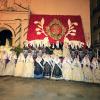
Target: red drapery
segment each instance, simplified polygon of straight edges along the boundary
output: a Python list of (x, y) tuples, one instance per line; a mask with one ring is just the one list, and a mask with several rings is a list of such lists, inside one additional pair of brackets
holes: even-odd
[(64, 15), (44, 15), (30, 14), (29, 26), (28, 29), (27, 40), (30, 41), (40, 39), (40, 40), (46, 38), (44, 37), (48, 37), (50, 43), (56, 43), (56, 41), (58, 41), (63, 42), (65, 37), (70, 41), (74, 40), (75, 41), (79, 41), (85, 43), (85, 39), (83, 30), (81, 18), (80, 16)]

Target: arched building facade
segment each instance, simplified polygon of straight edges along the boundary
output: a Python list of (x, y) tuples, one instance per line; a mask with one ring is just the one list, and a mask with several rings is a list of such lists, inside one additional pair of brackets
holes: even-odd
[[(4, 30), (8, 30), (11, 31), (12, 35), (11, 40), (12, 38), (12, 46), (16, 46), (21, 45), (19, 46), (23, 47), (23, 42), (26, 40), (28, 27), (29, 16), (30, 12), (28, 8), (25, 8), (20, 5), (19, 5), (15, 3), (13, 3), (11, 7), (11, 4), (9, 8), (9, 6), (4, 6), (3, 8), (0, 8), (0, 31)], [(7, 2), (3, 3), (4, 4)], [(9, 1), (8, 3), (10, 4)], [(2, 5), (0, 6), (2, 7)]]

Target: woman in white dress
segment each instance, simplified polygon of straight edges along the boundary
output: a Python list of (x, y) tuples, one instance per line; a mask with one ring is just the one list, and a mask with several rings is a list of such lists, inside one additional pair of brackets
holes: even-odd
[(23, 71), (25, 64), (25, 58), (23, 53), (20, 53), (20, 54), (17, 61), (15, 71), (15, 75), (14, 76), (22, 77), (23, 75)]
[(84, 79), (85, 82), (93, 82), (93, 73), (90, 67), (90, 61), (87, 55), (83, 58), (82, 62), (83, 66)]
[(0, 76), (2, 73), (2, 51), (0, 49)]
[(15, 61), (17, 58), (16, 54), (13, 50), (9, 57), (9, 60), (11, 60), (7, 63), (6, 68), (4, 72), (4, 75), (9, 75), (13, 76), (14, 75), (15, 67)]
[(0, 52), (3, 52), (1, 54), (0, 67), (0, 76), (3, 76), (4, 70), (5, 72), (6, 64), (7, 56), (7, 52), (5, 50)]
[(97, 58), (95, 57), (94, 56), (91, 62), (91, 67), (94, 69), (99, 68), (99, 64)]
[(91, 65), (93, 69), (93, 77), (94, 83), (100, 83), (100, 67), (98, 63), (98, 61), (96, 57), (95, 56), (92, 60)]
[(77, 56), (74, 60), (72, 64), (73, 69), (72, 72), (72, 80), (79, 81), (83, 81), (84, 77), (83, 72), (80, 61), (79, 60), (79, 56)]
[(34, 68), (33, 64), (34, 66), (34, 61), (31, 53), (28, 53), (28, 56), (26, 58), (25, 65), (23, 71), (23, 77), (33, 77), (35, 76), (32, 76), (32, 73), (34, 72)]
[(3, 64), (2, 55), (2, 51), (0, 49), (0, 76), (2, 76), (3, 65), (2, 62)]
[(63, 45), (63, 57), (70, 56), (71, 56), (70, 53), (70, 51), (67, 43), (65, 42)]
[(72, 80), (72, 59), (68, 56), (66, 56), (63, 61), (62, 64), (62, 69), (63, 79), (68, 80)]

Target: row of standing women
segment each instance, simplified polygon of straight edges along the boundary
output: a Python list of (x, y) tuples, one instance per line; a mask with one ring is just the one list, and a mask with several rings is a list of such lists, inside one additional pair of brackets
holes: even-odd
[(100, 83), (100, 67), (96, 58), (94, 57), (91, 63), (87, 55), (83, 58), (81, 62), (80, 61), (78, 55), (77, 57), (73, 59), (69, 56), (64, 57), (63, 60), (61, 59), (57, 56), (53, 54), (52, 55), (46, 54), (44, 54), (41, 56), (38, 55), (34, 60), (32, 53), (28, 53), (26, 59), (24, 53), (20, 53), (20, 54), (17, 59), (16, 53), (13, 50), (11, 54), (8, 55), (4, 50), (2, 57), (1, 55), (0, 60), (0, 76), (4, 76), (9, 75), (19, 77), (25, 77), (40, 78), (57, 79), (55, 80), (63, 79), (67, 80), (82, 81), (89, 82)]

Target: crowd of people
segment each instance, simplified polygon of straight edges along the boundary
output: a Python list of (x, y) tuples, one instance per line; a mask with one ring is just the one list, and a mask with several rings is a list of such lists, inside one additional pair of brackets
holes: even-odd
[[(10, 49), (9, 53), (6, 49), (0, 49), (0, 76), (12, 76), (19, 77), (34, 78), (38, 79), (43, 78), (59, 80), (63, 79), (66, 80), (79, 81), (95, 83), (100, 83), (100, 65), (97, 58), (95, 56), (90, 48), (85, 49), (79, 48), (72, 48), (71, 46), (65, 47), (67, 48), (63, 50), (64, 46), (62, 45), (60, 45), (58, 49), (57, 47), (51, 45), (51, 47), (34, 47), (28, 48), (24, 47), (22, 51), (21, 51), (18, 56), (14, 50), (15, 49)], [(60, 56), (58, 56), (58, 52), (58, 51), (62, 51), (60, 52)], [(68, 51), (65, 53), (63, 52)], [(57, 52), (57, 53), (55, 53), (53, 52)], [(62, 52), (62, 56), (61, 54)]]

